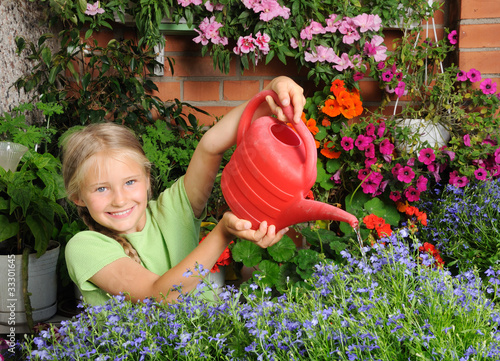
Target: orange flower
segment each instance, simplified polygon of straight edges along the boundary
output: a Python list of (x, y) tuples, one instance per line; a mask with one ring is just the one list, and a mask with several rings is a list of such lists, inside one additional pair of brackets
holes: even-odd
[(383, 218), (379, 217), (374, 214), (370, 214), (370, 215), (364, 217), (363, 220), (363, 221), (368, 229), (372, 229), (379, 228), (385, 224), (385, 220)]
[(428, 222), (427, 224), (427, 214), (425, 212), (421, 212), (420, 215), (417, 216), (417, 219), (423, 226), (427, 226)]
[(325, 104), (321, 110), (323, 113), (331, 117), (335, 117), (339, 115), (340, 115), (341, 111), (338, 101), (335, 99), (326, 99)]
[(406, 201), (403, 203), (399, 201), (395, 203), (398, 211), (402, 213), (406, 212), (406, 210), (409, 206), (408, 202)]
[(332, 82), (332, 84), (330, 90), (334, 95), (336, 97), (338, 96), (339, 92), (345, 90), (345, 84), (343, 80), (337, 79)]
[(339, 93), (336, 97), (336, 98), (338, 102), (341, 106), (350, 106), (348, 105), (352, 102), (351, 95), (347, 90), (343, 90), (339, 92)]
[(305, 113), (302, 113), (301, 119), (305, 124), (309, 130), (313, 135), (316, 135), (319, 131), (319, 129), (316, 124), (316, 121), (312, 118), (308, 120), (306, 118)]
[(332, 159), (336, 159), (340, 157), (341, 153), (340, 151), (338, 152), (333, 151), (333, 150), (335, 147), (334, 145), (330, 146), (330, 145), (332, 142), (333, 141), (329, 141), (324, 144), (324, 148), (319, 152), (327, 158)]
[(322, 122), (322, 126), (327, 127), (328, 127), (332, 124), (331, 123), (326, 117), (324, 118), (323, 118)]
[(315, 143), (317, 150), (320, 146), (320, 142), (319, 141), (315, 139)]

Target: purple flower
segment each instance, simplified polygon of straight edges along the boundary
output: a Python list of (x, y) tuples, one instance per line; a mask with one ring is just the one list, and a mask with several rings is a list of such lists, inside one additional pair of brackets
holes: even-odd
[(341, 141), (341, 145), (345, 151), (348, 151), (353, 149), (354, 147), (354, 140), (350, 137), (346, 137), (344, 136)]
[(413, 170), (410, 166), (405, 166), (398, 171), (397, 179), (402, 182), (407, 183), (411, 183), (415, 176), (415, 174)]
[(386, 126), (385, 122), (382, 121), (379, 125), (377, 131), (377, 136), (380, 138), (384, 136), (386, 128)]
[(409, 202), (415, 202), (419, 200), (420, 198), (420, 192), (412, 186), (411, 186), (407, 188), (405, 192), (405, 196)]
[(482, 81), (481, 80), (481, 73), (477, 70), (473, 68), (472, 69), (471, 68), (467, 74), (468, 79), (472, 82)]
[(489, 94), (493, 94), (496, 92), (497, 88), (497, 83), (492, 81), (491, 79), (486, 79), (482, 81), (480, 85), (480, 89), (482, 90), (483, 94), (487, 95)]
[(466, 73), (464, 71), (460, 70), (457, 74), (457, 81), (467, 81), (468, 78)]
[(485, 169), (481, 168), (480, 168), (476, 170), (475, 169), (474, 174), (477, 180), (486, 180), (488, 175), (488, 173)]
[(393, 175), (394, 178), (397, 178), (399, 171), (402, 167), (402, 165), (398, 163), (392, 168), (392, 170), (391, 171)]
[(370, 143), (365, 150), (365, 157), (368, 158), (374, 158), (375, 156), (375, 147), (373, 143)]
[(464, 145), (468, 147), (472, 146), (471, 145), (470, 139), (470, 135), (468, 134), (467, 134), (463, 136)]
[(341, 183), (341, 179), (340, 177), (341, 171), (339, 170), (329, 179), (335, 182), (335, 184), (339, 184)]
[(386, 138), (380, 143), (379, 148), (381, 154), (389, 155), (390, 153), (391, 155), (394, 150), (394, 146), (388, 138)]
[(450, 43), (450, 44), (454, 45), (457, 44), (458, 40), (458, 35), (456, 30), (452, 30), (448, 35), (448, 39)]
[(364, 74), (361, 72), (357, 71), (353, 76), (353, 80), (356, 81), (358, 81), (364, 78)]
[(370, 168), (373, 164), (377, 163), (377, 158), (366, 158), (365, 161), (365, 166), (366, 168)]
[(385, 63), (386, 62), (382, 61), (378, 63), (377, 64), (376, 66), (378, 70), (383, 70), (385, 67)]
[(365, 194), (372, 194), (376, 192), (383, 178), (384, 177), (380, 174), (381, 173), (375, 172), (371, 174), (370, 174), (368, 178), (361, 184), (362, 189)]
[(371, 123), (370, 123), (365, 127), (366, 135), (371, 137), (375, 135), (375, 125)]
[(419, 153), (418, 160), (426, 165), (430, 165), (436, 158), (434, 151), (432, 148), (423, 148), (425, 149), (421, 149)]
[(368, 168), (363, 168), (365, 169), (361, 169), (358, 173), (358, 179), (362, 181), (366, 179), (370, 173), (372, 171)]

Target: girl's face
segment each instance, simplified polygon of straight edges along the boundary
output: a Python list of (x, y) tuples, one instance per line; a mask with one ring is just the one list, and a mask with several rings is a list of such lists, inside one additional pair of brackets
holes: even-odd
[(80, 195), (74, 202), (80, 206), (87, 207), (92, 218), (99, 224), (120, 234), (126, 234), (141, 231), (146, 223), (146, 210), (148, 199), (149, 179), (141, 165), (127, 157), (121, 160), (99, 153), (92, 158), (93, 164), (89, 166), (82, 184)]

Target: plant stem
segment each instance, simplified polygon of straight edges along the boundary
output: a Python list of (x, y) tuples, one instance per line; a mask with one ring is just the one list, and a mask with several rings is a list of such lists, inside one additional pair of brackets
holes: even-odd
[(22, 266), (21, 270), (23, 289), (23, 294), (25, 310), (26, 317), (29, 330), (33, 330), (34, 324), (33, 319), (31, 302), (30, 298), (31, 294), (28, 291), (29, 260), (30, 250), (28, 246), (23, 250), (22, 259)]

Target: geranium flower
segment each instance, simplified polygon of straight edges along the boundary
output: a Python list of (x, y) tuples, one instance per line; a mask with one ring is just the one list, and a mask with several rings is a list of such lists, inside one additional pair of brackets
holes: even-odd
[(454, 45), (457, 44), (458, 40), (458, 35), (456, 30), (452, 30), (448, 35), (448, 39), (450, 43), (450, 44)]
[(383, 226), (384, 223), (385, 225), (385, 221), (383, 218), (379, 217), (374, 214), (369, 214), (371, 215), (366, 216), (363, 218), (363, 222), (368, 229), (374, 229)]
[(332, 159), (336, 159), (340, 157), (341, 153), (340, 151), (335, 152), (333, 149), (335, 148), (332, 141), (327, 141), (324, 145), (323, 149), (319, 152), (327, 158)]
[(392, 232), (392, 230), (389, 223), (385, 223), (381, 226), (376, 228), (377, 236), (378, 234), (379, 238), (387, 237), (391, 236)]
[[(211, 273), (219, 272), (219, 266), (226, 266), (230, 264), (232, 260), (232, 255), (230, 250), (228, 246), (222, 253), (210, 271)], [(203, 236), (199, 243), (200, 243), (208, 236)], [(231, 244), (234, 242), (232, 241), (229, 243)]]
[(439, 252), (435, 247), (435, 246), (427, 242), (425, 242), (419, 249), (420, 252), (424, 252), (433, 257), (438, 268), (442, 268), (444, 266), (444, 262)]
[(495, 94), (497, 89), (497, 83), (492, 81), (491, 79), (486, 79), (482, 81), (480, 85), (480, 88), (485, 95), (491, 94)]
[(407, 183), (411, 183), (411, 182), (415, 176), (415, 174), (413, 170), (410, 166), (405, 166), (398, 171), (397, 179), (402, 182)]
[(84, 13), (87, 15), (94, 16), (98, 14), (102, 14), (105, 12), (103, 8), (100, 8), (100, 2), (98, 1), (93, 4), (87, 3), (87, 9)]
[(341, 141), (341, 145), (345, 151), (349, 151), (354, 148), (354, 140), (350, 137), (348, 137), (344, 136)]
[(426, 165), (430, 165), (436, 158), (434, 151), (432, 148), (423, 148), (425, 149), (421, 149), (419, 153), (418, 160)]
[(477, 70), (473, 68), (467, 73), (467, 75), (468, 79), (472, 82), (476, 82), (481, 80), (481, 73)]

